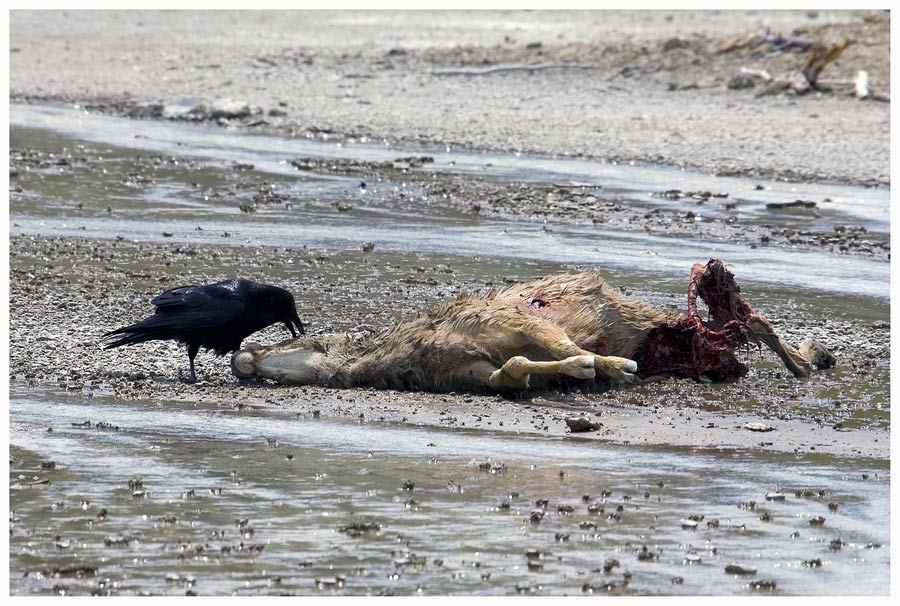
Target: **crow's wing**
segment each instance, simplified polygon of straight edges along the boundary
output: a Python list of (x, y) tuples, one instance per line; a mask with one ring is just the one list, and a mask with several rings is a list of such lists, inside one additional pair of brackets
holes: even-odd
[(205, 286), (185, 286), (167, 290), (153, 299), (151, 303), (157, 307), (157, 316), (162, 316), (156, 319), (164, 323), (169, 327), (176, 330), (213, 328), (240, 319), (246, 309), (246, 303), (239, 294), (230, 289), (217, 285), (207, 285)]
[(205, 291), (211, 287), (191, 285), (173, 288), (162, 292), (151, 300), (151, 304), (158, 307), (170, 308), (183, 307), (195, 307), (204, 304), (209, 298), (209, 294)]

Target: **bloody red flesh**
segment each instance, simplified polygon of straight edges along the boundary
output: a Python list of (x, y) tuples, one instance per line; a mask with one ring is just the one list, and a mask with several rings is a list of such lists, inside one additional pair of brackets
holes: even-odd
[[(741, 297), (733, 276), (719, 260), (711, 259), (706, 265), (696, 264), (692, 267), (688, 295), (688, 310), (686, 316), (671, 320), (649, 332), (646, 341), (635, 357), (638, 364), (638, 374), (643, 377), (662, 374), (667, 374), (698, 379), (702, 375), (715, 380), (736, 379), (746, 374), (748, 368), (735, 358), (735, 350), (742, 345), (757, 342), (745, 323), (757, 314)], [(710, 318), (704, 322), (697, 310), (698, 296), (709, 306)]]

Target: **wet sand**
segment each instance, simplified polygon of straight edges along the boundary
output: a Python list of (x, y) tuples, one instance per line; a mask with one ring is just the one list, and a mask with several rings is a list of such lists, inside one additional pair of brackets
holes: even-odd
[[(847, 305), (819, 301), (820, 295), (758, 286), (750, 304), (761, 305), (790, 343), (811, 336), (824, 342), (839, 355), (839, 368), (800, 382), (791, 378), (771, 353), (746, 352), (752, 374), (736, 384), (708, 385), (676, 380), (634, 387), (529, 394), (520, 400), (492, 396), (331, 390), (236, 383), (226, 361), (202, 352), (197, 362), (202, 384), (185, 385), (186, 355), (173, 344), (153, 344), (102, 352), (100, 334), (151, 313), (149, 300), (161, 290), (186, 283), (205, 283), (240, 274), (289, 287), (300, 300), (301, 315), (313, 333), (378, 329), (400, 321), (463, 290), (478, 290), (570, 267), (537, 255), (527, 261), (391, 250), (379, 241), (372, 252), (325, 246), (308, 248), (302, 239), (285, 238), (286, 247), (254, 246), (247, 238), (268, 228), (272, 219), (290, 225), (306, 221), (351, 225), (382, 213), (445, 225), (459, 220), (471, 230), (489, 216), (504, 231), (543, 221), (548, 234), (568, 223), (594, 225), (615, 234), (661, 233), (697, 241), (729, 241), (747, 250), (789, 255), (800, 249), (872, 270), (890, 257), (889, 239), (881, 226), (869, 232), (850, 216), (848, 226), (804, 209), (792, 214), (763, 209), (761, 216), (728, 210), (729, 203), (745, 210), (753, 181), (733, 183), (739, 190), (702, 192), (665, 191), (660, 197), (601, 188), (542, 182), (522, 182), (431, 163), (423, 156), (364, 162), (349, 148), (335, 160), (277, 154), (273, 158), (291, 170), (270, 175), (235, 161), (208, 161), (180, 143), (188, 156), (109, 147), (100, 140), (87, 144), (50, 131), (14, 128), (11, 135), (11, 209), (15, 220), (28, 220), (27, 235), (14, 235), (11, 244), (11, 380), (119, 398), (217, 402), (223, 406), (260, 406), (377, 422), (566, 436), (566, 418), (585, 415), (602, 427), (584, 437), (622, 444), (723, 449), (750, 448), (780, 452), (883, 459), (889, 451), (887, 383), (889, 372), (889, 325), (883, 305), (876, 299), (847, 299)], [(683, 310), (688, 265), (673, 295), (627, 271), (621, 288), (669, 311)], [(101, 225), (108, 239), (77, 237), (85, 223)], [(286, 338), (286, 332), (273, 328), (252, 338), (267, 344)], [(127, 230), (135, 218), (150, 228), (138, 238)], [(773, 431), (748, 430), (747, 423), (762, 423)], [(215, 144), (202, 138), (195, 145), (208, 150)], [(646, 242), (651, 254), (666, 243)], [(187, 132), (175, 131), (171, 135), (177, 143)], [(705, 221), (693, 221), (694, 213), (708, 215)], [(184, 233), (202, 234), (202, 244)], [(829, 205), (817, 194), (824, 213)], [(48, 236), (59, 228), (65, 237)], [(224, 227), (210, 236), (211, 225)]]
[(248, 408), (224, 408), (201, 402), (132, 401), (16, 386), (11, 412), (10, 485), (10, 591), (15, 595), (442, 595), (454, 594), (631, 595), (769, 595), (888, 594), (890, 577), (889, 520), (890, 477), (885, 463), (836, 461), (815, 454), (750, 456), (745, 452), (620, 446), (548, 436), (420, 427)]
[[(748, 354), (752, 374), (736, 383), (709, 386), (676, 379), (641, 386), (527, 394), (518, 399), (468, 394), (427, 394), (276, 386), (267, 382), (240, 384), (230, 374), (227, 360), (203, 352), (197, 357), (199, 384), (183, 383), (187, 362), (184, 350), (171, 343), (152, 343), (102, 352), (98, 339), (107, 329), (132, 322), (150, 309), (148, 302), (159, 291), (185, 282), (202, 283), (223, 279), (234, 266), (259, 280), (281, 283), (286, 252), (291, 257), (291, 284), (303, 284), (301, 315), (312, 333), (379, 328), (408, 317), (454, 291), (484, 288), (484, 284), (454, 276), (450, 267), (420, 268), (418, 257), (389, 254), (233, 246), (217, 247), (84, 239), (80, 238), (12, 237), (10, 377), (13, 381), (129, 400), (201, 401), (227, 407), (274, 407), (306, 415), (416, 425), (567, 436), (566, 418), (585, 415), (603, 425), (599, 431), (581, 435), (614, 443), (720, 449), (735, 448), (879, 460), (889, 457), (888, 411), (870, 409), (888, 376), (890, 327), (884, 322), (834, 322), (826, 329), (801, 322), (778, 322), (779, 329), (790, 343), (808, 334), (818, 335), (840, 354), (840, 371), (818, 373), (808, 380), (794, 380), (770, 352)], [(268, 344), (286, 338), (286, 332), (272, 327), (252, 338)], [(851, 380), (859, 396), (838, 395)], [(773, 429), (762, 433), (747, 428), (757, 422)], [(354, 280), (334, 279), (360, 271), (360, 263), (365, 267)]]

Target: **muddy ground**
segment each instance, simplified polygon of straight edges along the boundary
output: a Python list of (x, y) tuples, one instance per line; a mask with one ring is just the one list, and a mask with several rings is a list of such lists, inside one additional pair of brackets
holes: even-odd
[[(250, 130), (326, 138), (353, 138), (441, 144), (697, 167), (708, 172), (879, 185), (890, 183), (889, 103), (849, 96), (858, 71), (865, 70), (876, 98), (889, 90), (889, 13), (882, 11), (747, 11), (430, 12), (151, 12), (13, 11), (10, 16), (10, 91), (13, 98), (75, 102), (131, 116), (215, 121)], [(829, 45), (849, 40), (845, 53), (822, 70), (819, 80), (826, 90), (801, 95), (747, 76), (741, 68), (767, 72), (775, 81), (803, 81), (800, 72), (814, 54), (814, 44)]]
[[(188, 365), (184, 351), (169, 343), (151, 343), (102, 352), (99, 340), (104, 331), (134, 321), (152, 309), (147, 301), (166, 287), (223, 279), (234, 266), (257, 279), (276, 282), (286, 263), (292, 266), (292, 284), (310, 333), (371, 329), (389, 325), (458, 290), (485, 288), (485, 283), (459, 279), (449, 266), (423, 267), (415, 256), (232, 246), (216, 247), (119, 241), (16, 236), (11, 239), (10, 380), (120, 398), (217, 402), (226, 407), (278, 406), (304, 415), (554, 435), (567, 435), (566, 417), (586, 415), (603, 425), (599, 431), (580, 435), (622, 443), (663, 444), (703, 447), (739, 447), (868, 458), (889, 456), (889, 411), (873, 404), (866, 389), (844, 390), (850, 379), (879, 392), (889, 373), (889, 324), (795, 319), (775, 323), (790, 343), (809, 335), (822, 339), (840, 356), (840, 371), (819, 373), (807, 381), (797, 381), (767, 352), (747, 352), (752, 374), (737, 383), (710, 386), (679, 379), (609, 390), (603, 385), (507, 398), (490, 395), (381, 393), (375, 401), (367, 389), (331, 390), (313, 387), (276, 387), (266, 383), (239, 384), (230, 374), (227, 361), (202, 352), (198, 358), (198, 385), (182, 382)], [(286, 338), (286, 333), (273, 327), (253, 338), (265, 343)], [(773, 429), (762, 433), (747, 429), (746, 423), (762, 423)], [(497, 284), (524, 276), (495, 276)], [(352, 268), (361, 274), (354, 280), (343, 279)], [(671, 305), (664, 297), (657, 304)]]
[[(325, 139), (362, 139), (430, 143), (698, 167), (711, 172), (876, 184), (889, 184), (889, 103), (847, 96), (857, 69), (868, 71), (872, 90), (888, 90), (889, 18), (885, 12), (764, 12), (426, 13), (42, 12), (14, 11), (10, 18), (10, 93), (14, 99), (68, 101), (132, 117), (216, 122), (226, 127)], [(563, 433), (570, 409), (601, 414), (604, 438), (622, 441), (698, 445), (733, 445), (886, 457), (888, 412), (859, 413), (871, 407), (870, 394), (844, 394), (839, 381), (849, 375), (878, 387), (889, 375), (888, 324), (835, 320), (823, 325), (793, 317), (774, 318), (791, 342), (809, 335), (821, 337), (841, 355), (842, 375), (823, 374), (803, 383), (789, 379), (768, 354), (750, 354), (755, 372), (738, 384), (708, 387), (682, 381), (594, 393), (539, 394), (522, 402), (485, 396), (392, 394), (399, 405), (367, 405), (364, 390), (346, 394), (313, 388), (269, 388), (234, 383), (224, 361), (200, 354), (200, 386), (178, 381), (186, 356), (173, 345), (160, 344), (100, 353), (97, 340), (103, 330), (134, 321), (162, 288), (232, 276), (236, 266), (262, 280), (273, 279), (286, 254), (295, 258), (294, 282), (319, 299), (305, 310), (313, 332), (383, 327), (459, 290), (490, 286), (404, 256), (340, 252), (14, 237), (11, 248), (11, 378), (133, 397), (217, 399), (225, 403), (284, 405), (369, 419)], [(500, 184), (430, 172), (428, 163), (324, 163), (308, 158), (288, 158), (298, 169), (414, 183), (428, 197), (466, 213), (602, 223), (613, 229), (682, 233), (714, 239), (889, 258), (889, 242), (854, 229), (807, 233), (729, 220), (701, 221), (682, 209), (635, 210), (573, 186)], [(832, 91), (801, 95), (766, 89), (762, 82), (735, 84), (742, 67), (768, 71), (774, 78), (795, 77), (812, 52), (805, 42), (828, 42), (852, 40), (843, 56), (823, 70), (822, 80)], [(74, 174), (99, 169), (90, 149), (62, 150), (51, 158), (31, 149), (14, 149), (10, 161), (12, 203), (29, 194), (16, 184), (18, 172), (62, 167)], [(197, 191), (239, 205), (248, 212), (282, 198), (250, 175), (215, 191)], [(672, 192), (697, 206), (728, 204), (721, 192)], [(381, 280), (358, 270), (355, 282), (334, 277), (362, 263), (382, 268)], [(150, 156), (129, 187), (149, 179), (166, 158)], [(759, 416), (779, 429), (759, 435), (742, 427)], [(273, 329), (259, 337), (265, 343), (285, 336)], [(531, 276), (496, 276), (494, 283)]]
[[(517, 219), (541, 219), (569, 222), (590, 222), (610, 229), (686, 236), (714, 241), (742, 242), (752, 246), (785, 246), (802, 250), (819, 250), (839, 254), (859, 254), (883, 260), (890, 260), (890, 240), (870, 236), (865, 228), (837, 225), (832, 230), (788, 228), (767, 223), (748, 225), (736, 215), (714, 218), (702, 216), (707, 207), (717, 206), (737, 212), (740, 202), (728, 191), (687, 191), (672, 189), (652, 193), (653, 197), (684, 201), (692, 208), (636, 208), (623, 200), (598, 199), (599, 188), (562, 184), (498, 183), (456, 174), (429, 170), (430, 156), (412, 156), (386, 162), (340, 161), (311, 158), (293, 158), (289, 162), (301, 171), (312, 170), (321, 173), (355, 176), (367, 180), (412, 183), (422, 188), (424, 201), (430, 200), (466, 213)], [(819, 216), (819, 209), (827, 206), (828, 200), (796, 200), (797, 207), (774, 208), (770, 210), (774, 224), (781, 212), (794, 212), (812, 219)], [(738, 196), (744, 192), (732, 192)]]
[[(431, 156), (417, 155), (381, 162), (346, 159), (331, 159), (285, 156), (284, 161), (294, 166), (301, 177), (328, 174), (358, 178), (360, 192), (370, 184), (391, 183), (403, 185), (380, 195), (383, 201), (407, 207), (417, 214), (437, 207), (464, 215), (517, 220), (590, 223), (610, 230), (684, 236), (704, 240), (742, 243), (752, 247), (781, 247), (796, 250), (814, 250), (841, 255), (859, 255), (880, 260), (890, 260), (890, 239), (883, 234), (869, 234), (865, 227), (838, 223), (828, 228), (815, 224), (821, 210), (828, 208), (830, 198), (789, 202), (787, 207), (768, 210), (772, 222), (746, 221), (741, 215), (743, 191), (687, 191), (672, 189), (652, 192), (652, 197), (678, 203), (668, 207), (645, 208), (603, 191), (599, 186), (498, 181), (435, 167)], [(89, 182), (101, 174), (118, 176), (121, 185), (135, 190), (164, 181), (176, 169), (187, 183), (204, 167), (202, 161), (151, 154), (129, 155), (118, 162), (112, 159), (106, 146), (77, 144), (62, 138), (51, 150), (18, 145), (15, 134), (9, 160), (11, 180), (10, 199), (15, 208), (28, 202), (34, 193), (28, 190), (30, 175), (57, 171), (76, 182)], [(302, 207), (310, 201), (287, 191), (285, 180), (256, 172), (251, 164), (235, 163), (229, 176), (208, 187), (196, 185), (192, 197), (212, 199), (250, 214), (271, 207)], [(79, 198), (70, 202), (72, 210), (88, 215), (107, 209), (110, 216), (118, 210), (101, 204), (101, 208)], [(808, 222), (807, 228), (785, 226), (780, 219), (786, 216)], [(352, 212), (355, 204), (345, 201), (337, 204), (338, 211)], [(751, 187), (765, 189), (762, 183)]]
[[(14, 593), (338, 593), (376, 590), (413, 566), (454, 578), (430, 591), (484, 591), (497, 542), (526, 545), (513, 564), (531, 579), (509, 581), (494, 557), (496, 586), (507, 593), (541, 593), (543, 560), (566, 581), (547, 592), (775, 592), (793, 594), (829, 591), (888, 591), (875, 572), (888, 569), (880, 529), (887, 496), (861, 484), (887, 468), (890, 449), (890, 327), (884, 300), (770, 285), (748, 296), (791, 344), (812, 336), (832, 348), (839, 366), (797, 381), (769, 351), (741, 351), (751, 373), (737, 383), (709, 384), (677, 379), (613, 388), (601, 383), (516, 395), (339, 390), (236, 381), (224, 359), (200, 352), (196, 384), (186, 383), (187, 355), (172, 342), (102, 351), (101, 334), (151, 314), (150, 298), (167, 288), (243, 275), (292, 290), (309, 334), (378, 330), (464, 290), (481, 290), (574, 267), (535, 260), (481, 259), (411, 250), (255, 246), (241, 243), (263, 222), (222, 221), (228, 230), (201, 244), (160, 222), (175, 215), (190, 234), (220, 217), (257, 218), (293, 204), (314, 222), (320, 200), (281, 185), (295, 176), (269, 175), (244, 166), (67, 141), (58, 132), (10, 150), (9, 368), (18, 443), (10, 457)], [(873, 92), (889, 91), (889, 18), (887, 12), (847, 11), (343, 13), (13, 11), (10, 16), (10, 97), (16, 101), (60, 101), (126, 117), (205, 123), (235, 130), (324, 140), (417, 143), (699, 168), (705, 172), (883, 187), (890, 184), (889, 102), (848, 96), (857, 70), (867, 70)], [(660, 192), (679, 204), (643, 211), (595, 189), (570, 184), (510, 182), (442, 171), (415, 157), (382, 163), (283, 157), (303, 173), (345, 175), (382, 192), (401, 181), (384, 208), (430, 215), (434, 204), (469, 222), (474, 215), (518, 222), (593, 222), (618, 233), (657, 233), (781, 250), (812, 250), (835, 259), (880, 265), (891, 257), (888, 235), (841, 224), (788, 230), (719, 213), (742, 192)], [(491, 444), (470, 461), (416, 467), (438, 457), (428, 450), (382, 460), (375, 451), (339, 456), (328, 441), (305, 448), (302, 430), (352, 435), (356, 436), (439, 427), (445, 452), (460, 456), (451, 438), (543, 437), (524, 441), (541, 463), (551, 447), (590, 444), (591, 458), (608, 450), (603, 443), (645, 447), (611, 449), (616, 463), (562, 472), (560, 460), (494, 474)], [(805, 44), (846, 40), (852, 43), (821, 75), (829, 91), (799, 95), (741, 74), (745, 67), (795, 81), (813, 51)], [(581, 547), (597, 485), (621, 495), (622, 526), (605, 526), (582, 566), (565, 547)], [(142, 213), (163, 232), (143, 241), (107, 232), (103, 239), (77, 237), (89, 220), (129, 221)], [(708, 494), (703, 466), (675, 470), (665, 483), (684, 481), (684, 497), (671, 506), (659, 474), (687, 459), (706, 460), (739, 498)], [(629, 279), (626, 292), (673, 313), (685, 309), (685, 294), (647, 280)], [(756, 481), (791, 486), (797, 473), (821, 488), (757, 510), (771, 488), (745, 490), (742, 464)], [(70, 432), (109, 428), (106, 418), (122, 424), (124, 449), (97, 456), (103, 440), (65, 441)], [(354, 524), (376, 521), (386, 526), (380, 544), (343, 535)], [(218, 427), (204, 435), (207, 420), (254, 422), (249, 443)], [(699, 564), (698, 548), (708, 565), (645, 579), (642, 567)], [(759, 578), (731, 574), (731, 561), (757, 561), (763, 555)], [(576, 503), (536, 526), (533, 507), (555, 507)], [(572, 434), (566, 422), (577, 416), (598, 424), (595, 431)], [(272, 327), (251, 338), (268, 344), (288, 337), (283, 327)], [(130, 479), (143, 472), (152, 498), (136, 497)], [(626, 570), (612, 581), (605, 560), (622, 557)], [(161, 421), (179, 427), (157, 432), (127, 425)], [(480, 586), (459, 580), (484, 561)], [(816, 206), (778, 211), (814, 219)], [(387, 478), (385, 487), (358, 472), (362, 466)], [(368, 571), (360, 565), (357, 541), (370, 550)], [(683, 525), (707, 515), (696, 535)], [(135, 414), (108, 412), (125, 401)], [(644, 501), (628, 503), (644, 481)], [(355, 190), (334, 204), (355, 205)], [(332, 214), (347, 217), (362, 209), (338, 208)], [(695, 584), (697, 569), (713, 584)], [(282, 502), (301, 508), (287, 517)]]

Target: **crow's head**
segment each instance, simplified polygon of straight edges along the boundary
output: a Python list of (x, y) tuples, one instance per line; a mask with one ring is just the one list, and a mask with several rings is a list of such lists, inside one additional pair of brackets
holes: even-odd
[(269, 315), (271, 319), (271, 323), (282, 322), (291, 333), (293, 338), (305, 334), (304, 326), (299, 318), (294, 298), (290, 292), (284, 289), (272, 286), (268, 286), (266, 295)]

